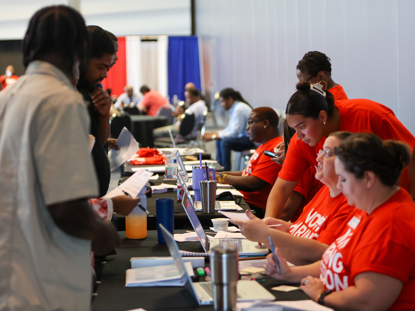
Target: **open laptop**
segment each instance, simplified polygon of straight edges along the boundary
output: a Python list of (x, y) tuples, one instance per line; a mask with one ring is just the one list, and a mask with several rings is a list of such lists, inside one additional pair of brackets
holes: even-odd
[(205, 232), (195, 212), (194, 208), (194, 204), (193, 200), (188, 191), (186, 187), (183, 187), (184, 193), (182, 201), (182, 205), (194, 230), (199, 238), (199, 240), (205, 252), (205, 253), (209, 253), (211, 248), (215, 247), (214, 246), (228, 242), (232, 242), (237, 245), (239, 254), (245, 256), (260, 256), (268, 254), (269, 250), (265, 247), (263, 248), (258, 247), (258, 243), (250, 241), (247, 239), (218, 239), (212, 238), (211, 241), (208, 240)]
[[(224, 210), (222, 211), (238, 210), (242, 210), (239, 205), (236, 204), (235, 201), (215, 201), (215, 210), (217, 211)], [(191, 198), (189, 191), (188, 185), (180, 174), (178, 174), (177, 177), (179, 184), (181, 185), (185, 192), (187, 192)], [(196, 201), (192, 203), (195, 210), (196, 211), (202, 211), (202, 202), (200, 201)]]
[[(210, 282), (205, 282), (193, 283), (186, 269), (182, 258), (180, 254), (178, 246), (170, 232), (167, 231), (161, 223), (160, 228), (162, 232), (170, 253), (181, 276), (181, 280), (185, 285), (185, 287), (197, 301), (199, 305), (208, 305), (213, 304), (214, 300), (213, 295), (213, 284)], [(243, 302), (259, 300), (264, 301), (270, 301), (275, 300), (274, 296), (258, 283), (255, 281), (238, 281), (237, 286), (237, 302)]]

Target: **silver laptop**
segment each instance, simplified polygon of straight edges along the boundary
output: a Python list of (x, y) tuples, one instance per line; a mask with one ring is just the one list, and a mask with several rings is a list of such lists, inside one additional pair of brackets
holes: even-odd
[[(184, 193), (182, 201), (182, 205), (185, 211), (192, 226), (199, 238), (199, 240), (205, 252), (205, 253), (209, 253), (211, 248), (217, 245), (222, 244), (228, 242), (232, 242), (236, 244), (238, 248), (239, 254), (245, 256), (259, 256), (268, 254), (268, 250), (265, 246), (259, 247), (257, 242), (253, 242), (246, 239), (216, 239), (214, 238), (209, 241), (203, 228), (195, 212), (194, 207), (194, 203), (192, 198), (186, 187), (183, 187)], [(183, 181), (180, 176), (178, 176), (179, 182), (183, 185)]]
[[(214, 303), (213, 292), (213, 284), (210, 282), (205, 282), (193, 283), (186, 269), (178, 247), (172, 235), (160, 223), (160, 228), (162, 231), (170, 253), (179, 272), (182, 281), (185, 285), (185, 287), (197, 301), (199, 305), (210, 305)], [(264, 301), (270, 301), (275, 300), (274, 296), (258, 283), (255, 281), (238, 281), (237, 286), (237, 301), (242, 302), (259, 300)]]
[[(240, 207), (233, 201), (215, 201), (215, 210), (217, 211), (221, 211), (221, 210), (225, 211), (236, 210), (240, 210)], [(184, 191), (188, 191), (189, 190), (189, 186), (185, 181), (184, 176), (179, 174), (178, 176), (178, 180)], [(202, 211), (202, 202), (200, 201), (194, 201), (193, 208), (194, 206), (195, 211)]]

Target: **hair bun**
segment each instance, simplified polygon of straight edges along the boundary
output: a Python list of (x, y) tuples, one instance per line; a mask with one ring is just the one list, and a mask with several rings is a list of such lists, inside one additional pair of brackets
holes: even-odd
[(310, 88), (310, 84), (306, 81), (299, 81), (296, 86), (296, 89), (299, 91), (305, 90), (309, 90)]

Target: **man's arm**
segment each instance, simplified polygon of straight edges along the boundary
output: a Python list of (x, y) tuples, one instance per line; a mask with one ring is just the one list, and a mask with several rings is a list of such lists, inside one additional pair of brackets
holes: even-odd
[(238, 190), (246, 191), (249, 192), (258, 191), (262, 189), (268, 185), (269, 184), (265, 181), (255, 176), (241, 176), (227, 175), (222, 181), (223, 183), (232, 185), (234, 187)]
[(79, 238), (90, 240), (92, 241), (92, 250), (98, 255), (104, 255), (120, 244), (120, 240), (115, 227), (110, 222), (104, 221), (97, 216), (93, 211), (86, 198), (49, 205), (47, 206), (50, 214), (58, 227), (67, 234)]
[(292, 182), (285, 180), (281, 178), (277, 178), (276, 182), (273, 187), (270, 193), (267, 201), (265, 217), (270, 217), (279, 218), (279, 217), (283, 211), (287, 201), (293, 191), (297, 185), (298, 181)]

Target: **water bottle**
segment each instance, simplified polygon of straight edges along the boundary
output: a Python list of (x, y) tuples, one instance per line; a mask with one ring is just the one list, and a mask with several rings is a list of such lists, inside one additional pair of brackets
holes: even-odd
[(211, 269), (214, 297), (214, 307), (216, 311), (231, 311), (236, 310), (237, 294), (238, 268), (238, 259), (239, 259), (237, 247), (233, 242), (218, 245), (211, 249), (210, 257)]

